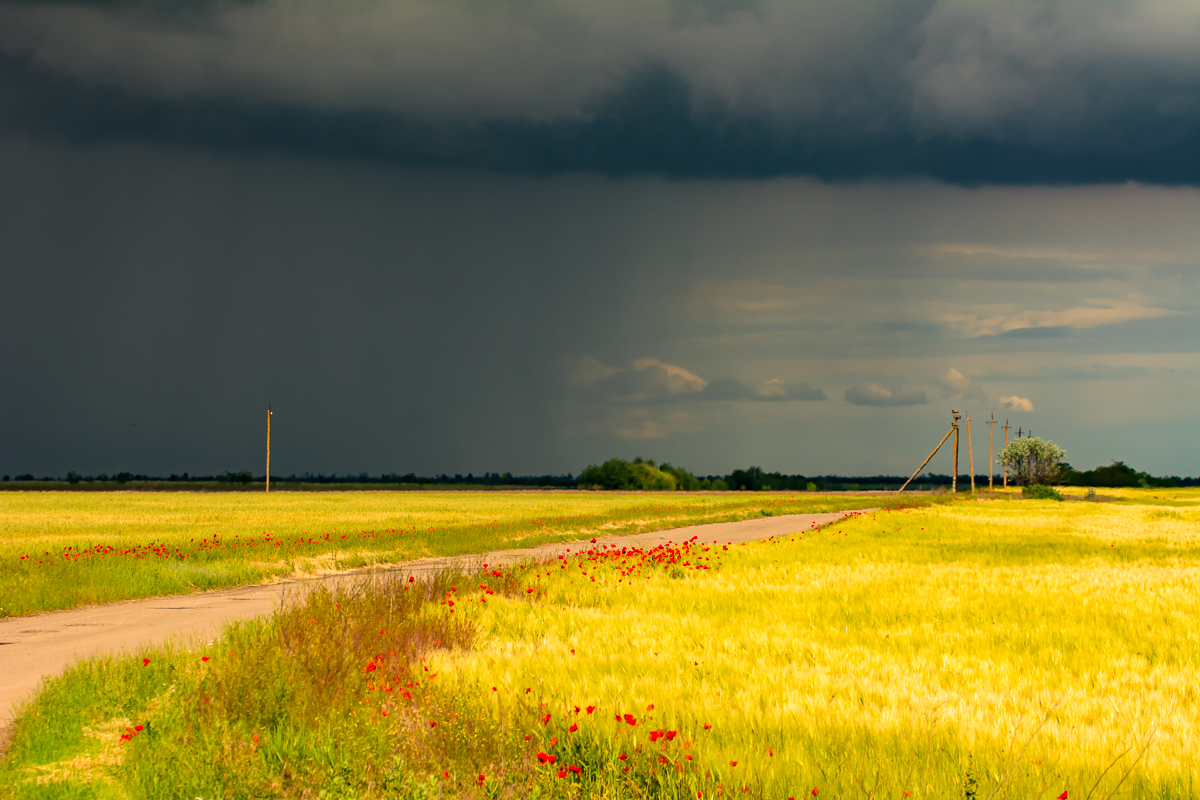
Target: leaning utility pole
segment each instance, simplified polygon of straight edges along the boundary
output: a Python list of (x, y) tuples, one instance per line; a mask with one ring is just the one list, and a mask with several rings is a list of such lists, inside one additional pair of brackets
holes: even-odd
[(966, 431), (968, 442), (969, 466), (971, 485), (971, 493), (975, 494), (975, 477), (973, 461), (973, 448), (970, 430), (969, 414), (965, 416), (966, 427)]
[(900, 488), (896, 494), (900, 494), (924, 468), (954, 431), (954, 428), (952, 427), (921, 465), (913, 474)]
[(959, 470), (959, 425), (960, 415), (957, 410), (952, 410), (953, 418), (954, 450), (952, 484), (952, 493), (957, 494), (957, 481)]
[(996, 421), (993, 414), (987, 424), (989, 425), (989, 492), (994, 491), (994, 428)]
[[(1008, 445), (1010, 425), (1007, 418), (1003, 427), (1005, 435), (1004, 436), (1004, 444), (1006, 449)], [(1003, 484), (1004, 488), (1007, 488), (1007, 464), (1003, 464)]]
[(270, 443), (271, 421), (272, 414), (271, 407), (271, 403), (268, 404), (267, 423), (266, 458), (265, 492), (269, 493), (269, 479), (270, 457)]

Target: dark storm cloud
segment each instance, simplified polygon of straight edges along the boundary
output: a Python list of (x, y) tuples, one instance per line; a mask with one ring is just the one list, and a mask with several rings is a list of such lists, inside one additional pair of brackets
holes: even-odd
[(0, 113), (7, 128), (79, 141), (148, 140), (243, 150), (302, 153), (531, 172), (584, 171), (705, 176), (809, 174), (832, 179), (926, 175), (958, 182), (1200, 182), (1200, 6), (1191, 2), (1031, 3), (893, 2), (477, 3), (395, 0), (388, 2), (246, 3), (157, 12), (142, 5), (27, 3), (0, 5)]

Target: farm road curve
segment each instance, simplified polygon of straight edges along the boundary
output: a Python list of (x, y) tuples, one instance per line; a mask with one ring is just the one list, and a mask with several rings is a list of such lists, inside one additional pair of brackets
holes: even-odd
[[(216, 635), (227, 622), (270, 614), (283, 604), (302, 600), (314, 587), (351, 585), (368, 577), (423, 575), (449, 567), (510, 563), (554, 556), (591, 542), (587, 539), (464, 556), (425, 559), (335, 574), (231, 589), (126, 601), (0, 620), (0, 755), (6, 748), (12, 722), (22, 703), (31, 697), (44, 679), (54, 676), (78, 659), (160, 645), (172, 639), (183, 642)], [(871, 509), (832, 513), (786, 515), (596, 538), (596, 544), (652, 547), (670, 542), (678, 543), (696, 537), (702, 542), (741, 543), (810, 530)]]

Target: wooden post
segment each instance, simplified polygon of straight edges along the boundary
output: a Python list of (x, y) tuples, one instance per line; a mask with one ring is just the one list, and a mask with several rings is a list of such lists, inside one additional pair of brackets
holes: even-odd
[[(1006, 449), (1008, 445), (1010, 425), (1007, 418), (1003, 427), (1004, 433), (1004, 443)], [(1003, 484), (1004, 488), (1007, 488), (1007, 467), (1006, 463), (1003, 467)]]
[(957, 481), (959, 470), (959, 422), (960, 416), (958, 410), (952, 410), (953, 418), (954, 447), (953, 460), (952, 493), (957, 494)]
[(269, 481), (270, 459), (270, 443), (271, 421), (272, 414), (271, 407), (271, 403), (268, 404), (267, 423), (266, 460), (265, 492), (269, 494)]
[(993, 413), (987, 424), (989, 425), (989, 492), (994, 491), (994, 428), (996, 421)]
[(965, 416), (966, 428), (966, 433), (968, 441), (969, 467), (972, 494), (975, 494), (975, 476), (973, 462), (973, 448), (970, 430), (969, 414)]
[(906, 487), (929, 462), (949, 437), (955, 430), (951, 428), (922, 464), (905, 483), (900, 488), (897, 493), (901, 493)]

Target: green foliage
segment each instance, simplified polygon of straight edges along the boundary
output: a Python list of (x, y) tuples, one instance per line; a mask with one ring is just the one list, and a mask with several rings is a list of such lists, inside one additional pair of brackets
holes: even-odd
[(248, 484), (253, 480), (253, 476), (251, 470), (243, 470), (236, 472), (226, 472), (218, 477), (218, 481), (232, 483)]
[(1120, 461), (1113, 461), (1110, 465), (1085, 471), (1077, 471), (1066, 463), (1060, 464), (1060, 482), (1065, 485), (1099, 487), (1105, 488), (1138, 487), (1148, 488), (1153, 487), (1175, 487), (1175, 481), (1170, 478), (1158, 478), (1144, 472), (1140, 472)]
[(636, 491), (673, 491), (680, 489), (687, 491), (695, 491), (703, 488), (695, 476), (685, 470), (665, 464), (660, 468), (652, 461), (638, 457), (631, 463), (615, 457), (598, 466), (592, 464), (582, 471), (579, 477), (579, 486), (584, 487), (590, 486), (607, 490)]
[(1031, 484), (1026, 485), (1022, 489), (1022, 496), (1027, 499), (1046, 499), (1055, 500), (1060, 502), (1064, 500), (1062, 494), (1052, 487), (1044, 484)]
[(661, 471), (673, 477), (675, 480), (677, 490), (684, 491), (698, 491), (704, 488), (703, 482), (694, 475), (686, 470), (678, 467), (675, 467), (667, 463), (663, 463), (660, 467)]
[(1008, 468), (1011, 478), (1020, 486), (1035, 484), (1049, 484), (1058, 480), (1059, 464), (1066, 455), (1065, 451), (1051, 441), (1038, 438), (1029, 437), (1016, 439), (999, 452), (998, 461)]

